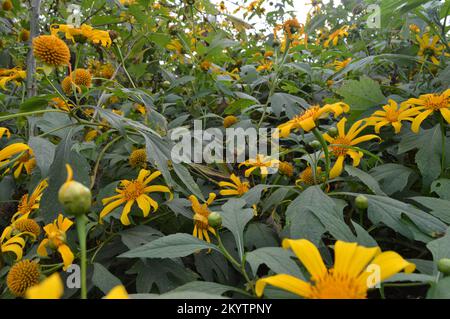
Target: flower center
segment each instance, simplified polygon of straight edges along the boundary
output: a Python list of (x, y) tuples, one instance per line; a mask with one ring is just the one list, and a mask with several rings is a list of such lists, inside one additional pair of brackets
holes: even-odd
[(339, 156), (346, 155), (348, 151), (348, 147), (344, 147), (346, 146), (350, 146), (351, 142), (351, 141), (344, 137), (337, 137), (332, 143), (337, 145), (333, 146), (330, 147), (332, 152), (335, 156)]
[(432, 56), (436, 55), (436, 52), (434, 48), (430, 47), (426, 48), (424, 51), (424, 55), (427, 56)]
[(48, 238), (52, 248), (56, 248), (65, 243), (65, 234), (63, 231), (59, 230), (56, 231), (53, 231), (48, 234)]
[(443, 108), (447, 108), (450, 102), (449, 98), (445, 98), (444, 96), (436, 95), (434, 95), (426, 97), (424, 106), (429, 109), (436, 110)]
[(391, 110), (391, 109), (387, 111), (386, 112), (385, 118), (390, 122), (396, 122), (398, 121), (398, 117), (400, 114), (400, 112), (395, 110)]
[(136, 180), (131, 182), (124, 188), (124, 193), (123, 191), (124, 196), (127, 201), (134, 200), (136, 199), (144, 193), (144, 185), (140, 182)]
[(237, 185), (237, 190), (239, 194), (240, 195), (241, 195), (245, 194), (248, 190), (248, 184), (246, 183), (242, 183)]
[(326, 275), (316, 281), (311, 290), (310, 299), (367, 299), (367, 286), (366, 286), (355, 278), (347, 275), (341, 274), (337, 274), (331, 269)]
[(208, 217), (210, 213), (210, 212), (206, 204), (203, 204), (195, 211), (194, 218), (197, 228), (204, 229), (208, 229), (209, 225), (208, 221)]

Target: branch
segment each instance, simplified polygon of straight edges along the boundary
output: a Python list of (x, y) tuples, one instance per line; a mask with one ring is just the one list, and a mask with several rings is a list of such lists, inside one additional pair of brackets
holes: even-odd
[(32, 48), (32, 42), (35, 37), (39, 34), (39, 22), (40, 8), (41, 0), (31, 0), (30, 21), (30, 28), (29, 49), (27, 57), (27, 69), (26, 67), (27, 75), (26, 83), (27, 93), (27, 97), (32, 97), (37, 95), (37, 84), (35, 76), (36, 70), (36, 63)]

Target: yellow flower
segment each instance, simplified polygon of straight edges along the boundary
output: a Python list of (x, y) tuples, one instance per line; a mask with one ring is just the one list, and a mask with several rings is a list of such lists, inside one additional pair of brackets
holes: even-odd
[(178, 39), (172, 39), (169, 44), (166, 45), (166, 48), (171, 51), (173, 51), (180, 55), (183, 53), (183, 47), (181, 43)]
[(102, 200), (103, 205), (106, 205), (100, 213), (99, 222), (102, 223), (104, 217), (123, 204), (125, 205), (122, 211), (120, 219), (123, 225), (130, 225), (129, 214), (134, 203), (136, 202), (143, 213), (143, 217), (147, 217), (152, 207), (154, 212), (158, 210), (158, 203), (149, 196), (147, 194), (155, 192), (160, 192), (169, 193), (171, 198), (172, 195), (168, 187), (161, 185), (152, 185), (148, 186), (149, 183), (161, 175), (160, 171), (151, 172), (141, 168), (137, 179), (132, 181), (126, 180), (121, 180), (119, 188), (116, 188), (116, 192), (119, 194)]
[(69, 65), (70, 61), (70, 51), (67, 45), (60, 39), (55, 36), (51, 35), (42, 35), (33, 39), (33, 52), (36, 57), (43, 62), (48, 65), (57, 67), (62, 66)]
[(324, 42), (324, 46), (325, 48), (329, 47), (330, 43), (332, 43), (335, 47), (338, 43), (339, 39), (348, 36), (348, 31), (349, 27), (345, 25), (345, 26), (342, 27), (338, 29), (331, 34), (329, 35), (328, 39)]
[(87, 88), (90, 88), (92, 83), (92, 76), (89, 71), (90, 70), (79, 68), (75, 70), (69, 75), (70, 76), (65, 77), (61, 83), (61, 86), (65, 94), (70, 95), (71, 95), (73, 91), (73, 87), (75, 87), (77, 91), (77, 92), (81, 93), (81, 87), (79, 86), (83, 86)]
[(18, 262), (12, 266), (8, 273), (6, 281), (9, 289), (14, 295), (20, 297), (24, 296), (27, 289), (38, 284), (40, 279), (41, 272), (40, 271), (39, 265), (37, 262), (29, 260), (24, 260), (19, 262)]
[(74, 42), (81, 36), (87, 39), (95, 44), (100, 44), (105, 47), (109, 47), (112, 42), (110, 35), (108, 31), (100, 30), (95, 29), (91, 26), (84, 24), (79, 28), (76, 28), (70, 25), (58, 24), (54, 24), (50, 26), (51, 30), (51, 34), (55, 36), (60, 32), (65, 34), (66, 39), (70, 40)]
[(265, 71), (269, 71), (271, 70), (273, 66), (273, 62), (269, 60), (267, 60), (265, 61), (255, 69), (259, 72)]
[(203, 71), (207, 71), (212, 67), (212, 63), (209, 61), (205, 60), (201, 62), (200, 67)]
[(147, 113), (146, 107), (144, 105), (135, 103), (134, 106), (135, 110), (141, 114), (144, 115)]
[(225, 116), (223, 123), (224, 128), (227, 128), (233, 125), (238, 122), (238, 118), (236, 116), (230, 115), (226, 117)]
[(292, 18), (294, 19), (289, 19), (284, 22), (283, 24), (283, 28), (285, 32), (289, 38), (292, 38), (292, 35), (296, 33), (301, 29), (301, 25), (296, 18)]
[(419, 33), (420, 32), (420, 28), (416, 25), (415, 24), (411, 24), (409, 27), (410, 30), (415, 33)]
[(72, 263), (74, 259), (74, 256), (70, 248), (66, 243), (66, 233), (73, 224), (73, 223), (70, 219), (66, 218), (61, 214), (59, 214), (57, 219), (55, 219), (53, 223), (48, 224), (44, 226), (44, 230), (46, 234), (46, 238), (42, 240), (37, 250), (38, 255), (43, 256), (48, 256), (47, 249), (45, 248), (49, 247), (58, 251), (62, 258), (64, 265), (63, 269), (66, 270)]
[(323, 181), (324, 181), (324, 177), (320, 175), (322, 175), (322, 168), (317, 166), (315, 174), (312, 168), (313, 167), (309, 166), (306, 168), (300, 173), (299, 178), (296, 182), (296, 184), (300, 182), (301, 182), (307, 185), (316, 185)]
[(289, 177), (291, 177), (293, 176), (294, 168), (290, 163), (283, 161), (282, 160), (279, 164), (279, 168), (278, 168), (280, 173)]
[(338, 176), (342, 173), (346, 156), (350, 156), (353, 161), (353, 166), (358, 166), (364, 153), (350, 148), (360, 143), (374, 139), (381, 139), (376, 135), (370, 134), (357, 137), (360, 132), (365, 129), (368, 125), (364, 124), (362, 120), (355, 122), (346, 134), (345, 131), (345, 126), (347, 119), (343, 118), (337, 125), (338, 131), (338, 136), (334, 138), (327, 134), (322, 135), (330, 145), (331, 154), (338, 158), (330, 172), (330, 178), (334, 178)]
[(229, 182), (224, 182), (226, 181), (219, 182), (219, 186), (224, 189), (220, 190), (220, 195), (225, 196), (235, 196), (233, 195), (241, 196), (246, 193), (249, 189), (249, 182), (241, 182), (239, 178), (235, 174), (231, 174), (230, 179), (233, 183)]
[(344, 112), (349, 112), (350, 108), (347, 104), (340, 102), (342, 103), (328, 104), (322, 107), (318, 106), (313, 106), (299, 114), (287, 122), (282, 124), (278, 126), (280, 133), (280, 137), (288, 137), (292, 130), (302, 129), (306, 132), (308, 132), (315, 128), (317, 120), (327, 117), (329, 113), (333, 113), (336, 118)]
[(8, 239), (6, 237), (2, 239), (1, 244), (1, 251), (2, 253), (11, 252), (15, 254), (16, 256), (16, 261), (22, 259), (23, 254), (23, 250), (25, 246), (26, 242), (24, 238), (21, 237), (21, 233)]
[(399, 133), (401, 129), (402, 125), (401, 121), (412, 121), (415, 119), (413, 117), (419, 113), (421, 113), (417, 110), (411, 109), (408, 105), (402, 104), (399, 108), (398, 103), (391, 99), (387, 105), (383, 106), (383, 110), (379, 110), (374, 112), (371, 117), (367, 118), (368, 125), (373, 125), (376, 133), (380, 132), (381, 127), (388, 125), (392, 125), (394, 127), (395, 133)]
[(19, 86), (24, 79), (26, 79), (26, 71), (25, 71), (18, 67), (10, 69), (0, 69), (0, 87), (4, 90), (6, 90), (6, 87), (7, 83), (12, 81), (15, 85)]
[(85, 141), (88, 142), (94, 140), (98, 135), (99, 134), (97, 130), (93, 129), (92, 129), (90, 130), (86, 133), (86, 134), (84, 138)]
[(352, 58), (349, 58), (343, 61), (339, 61), (337, 60), (333, 62), (334, 67), (335, 65), (335, 70), (338, 71), (339, 71), (345, 68), (352, 60)]
[(20, 200), (16, 214), (14, 214), (13, 219), (14, 219), (18, 216), (22, 216), (27, 215), (27, 216), (35, 210), (39, 208), (41, 198), (44, 190), (48, 187), (48, 183), (46, 179), (44, 179), (36, 186), (31, 195), (27, 194), (23, 195)]
[(15, 143), (10, 145), (9, 145), (4, 148), (0, 151), (0, 167), (2, 167), (8, 164), (9, 163), (11, 158), (17, 155), (26, 151), (30, 150), (29, 146), (25, 144), (21, 143)]
[(8, 128), (2, 127), (0, 127), (0, 140), (6, 133), (6, 137), (9, 139), (11, 135), (11, 134)]
[(59, 97), (54, 97), (56, 98), (52, 98), (49, 102), (49, 106), (50, 105), (58, 109), (68, 112), (74, 107), (74, 105), (65, 101)]
[(189, 200), (191, 201), (193, 212), (194, 210), (194, 225), (193, 236), (198, 238), (202, 241), (204, 237), (208, 243), (210, 239), (208, 231), (215, 235), (216, 235), (215, 229), (210, 226), (208, 221), (208, 217), (211, 213), (208, 207), (213, 202), (216, 197), (216, 194), (210, 192), (208, 199), (204, 204), (200, 204), (197, 198), (193, 195), (189, 196)]
[(12, 10), (13, 6), (12, 1), (10, 0), (4, 0), (2, 4), (2, 8), (4, 11), (8, 11)]
[(103, 299), (129, 299), (128, 293), (123, 285), (118, 285), (111, 289), (108, 293)]
[(27, 42), (29, 40), (30, 36), (30, 31), (25, 29), (22, 29), (19, 34), (18, 39), (23, 42)]
[(41, 228), (37, 222), (33, 219), (29, 219), (28, 214), (12, 220), (11, 224), (4, 229), (0, 238), (0, 242), (4, 243), (5, 239), (10, 239), (11, 237), (15, 237), (19, 236), (21, 237), (30, 236), (34, 242), (41, 232)]
[(31, 287), (26, 290), (25, 297), (28, 299), (60, 299), (64, 292), (64, 288), (63, 283), (59, 274), (55, 273), (44, 279), (41, 283), (40, 283)]
[(421, 123), (429, 116), (435, 112), (440, 112), (443, 118), (450, 124), (450, 89), (448, 89), (441, 94), (428, 94), (422, 95), (418, 98), (412, 98), (401, 104), (411, 106), (411, 112), (416, 111), (421, 112), (413, 120), (411, 128), (413, 132), (418, 133)]
[(18, 178), (22, 172), (22, 171), (25, 167), (26, 174), (30, 175), (32, 171), (36, 166), (36, 161), (34, 157), (32, 149), (31, 148), (23, 154), (13, 165), (13, 168), (16, 167), (16, 169), (14, 172), (14, 178)]
[(260, 169), (260, 173), (263, 177), (268, 175), (269, 173), (269, 169), (278, 167), (280, 161), (278, 160), (272, 159), (261, 154), (257, 154), (255, 159), (250, 159), (244, 162), (239, 164), (239, 168), (242, 166), (251, 167), (245, 170), (245, 177), (249, 177), (251, 173), (255, 170), (259, 168)]
[(136, 168), (137, 167), (142, 168), (146, 168), (147, 164), (147, 154), (145, 149), (136, 149), (130, 154), (129, 159), (129, 163), (132, 168)]
[(422, 61), (429, 60), (436, 65), (440, 63), (438, 59), (441, 55), (445, 54), (445, 56), (450, 56), (448, 53), (444, 53), (445, 47), (444, 45), (438, 45), (439, 36), (435, 35), (431, 39), (429, 34), (425, 33), (422, 37), (422, 39), (419, 35), (415, 35), (420, 47), (419, 50), (418, 55)]
[[(279, 274), (258, 280), (256, 284), (256, 295), (262, 296), (265, 286), (268, 284), (308, 299), (366, 299), (368, 290), (375, 287), (378, 283), (404, 270), (407, 273), (412, 273), (415, 269), (415, 265), (407, 261), (394, 251), (381, 252), (379, 247), (368, 248), (357, 244), (340, 241), (336, 242), (334, 248), (335, 254), (334, 265), (330, 270), (326, 267), (318, 249), (309, 241), (305, 239), (292, 240), (286, 238), (281, 245), (286, 249), (291, 248), (311, 276), (309, 283), (288, 274)], [(374, 269), (378, 270), (379, 277), (370, 280), (373, 275)]]

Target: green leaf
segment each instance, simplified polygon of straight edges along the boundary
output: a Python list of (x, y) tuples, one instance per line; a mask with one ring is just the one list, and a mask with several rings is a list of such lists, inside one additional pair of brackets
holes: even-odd
[(278, 118), (282, 112), (285, 111), (287, 116), (291, 118), (300, 113), (302, 109), (306, 109), (311, 106), (303, 99), (299, 97), (292, 95), (284, 93), (276, 93), (271, 96), (270, 105), (272, 111)]
[(304, 280), (305, 278), (299, 267), (296, 263), (291, 257), (294, 257), (293, 253), (288, 250), (278, 247), (267, 247), (263, 248), (260, 248), (246, 254), (246, 261), (249, 263), (255, 277), (261, 264), (264, 264), (268, 267), (274, 272), (278, 274), (288, 274), (298, 278)]
[(48, 174), (51, 164), (54, 158), (56, 146), (50, 142), (46, 139), (38, 137), (31, 137), (28, 142), (28, 144), (33, 151), (36, 160), (36, 164), (39, 168), (41, 173), (41, 177), (45, 178)]
[(434, 193), (438, 194), (441, 199), (450, 200), (450, 179), (442, 178), (435, 181), (431, 184), (431, 192), (436, 192)]
[(98, 263), (94, 263), (94, 269), (93, 273), (92, 280), (93, 285), (97, 287), (105, 294), (107, 294), (111, 289), (115, 287), (115, 286), (122, 285), (121, 281), (115, 276), (108, 271), (105, 267)]
[(336, 91), (336, 93), (344, 97), (344, 101), (351, 106), (352, 110), (366, 110), (372, 107), (377, 106), (383, 104), (386, 100), (385, 96), (381, 93), (380, 85), (375, 81), (367, 77), (363, 77), (359, 80), (349, 80), (345, 81), (341, 88)]
[(415, 197), (409, 198), (412, 200), (432, 210), (429, 213), (436, 217), (448, 224), (450, 224), (450, 201), (435, 198), (429, 197), (424, 197), (418, 196), (420, 197)]
[(198, 198), (204, 201), (205, 201), (205, 199), (198, 185), (194, 180), (191, 175), (188, 169), (184, 166), (182, 164), (172, 163), (175, 172), (180, 179), (187, 188), (191, 194), (193, 194)]
[(259, 222), (253, 222), (248, 225), (245, 234), (245, 242), (247, 249), (251, 250), (255, 248), (268, 247), (275, 247), (279, 246), (279, 242), (275, 231), (269, 225)]
[(218, 247), (214, 245), (198, 239), (189, 234), (177, 233), (160, 238), (142, 246), (138, 247), (120, 255), (121, 258), (169, 258), (184, 257), (203, 249), (212, 249), (218, 251), (220, 251)]
[(450, 299), (450, 277), (447, 277), (442, 279), (437, 283), (435, 284), (428, 290), (426, 299)]
[(49, 100), (54, 96), (52, 95), (43, 95), (39, 96), (32, 97), (24, 101), (19, 107), (19, 111), (22, 112), (28, 112), (40, 110), (45, 108), (48, 106)]
[(423, 183), (425, 187), (429, 187), (433, 181), (437, 179), (441, 172), (442, 139), (440, 126), (436, 125), (433, 129), (427, 130), (425, 133), (427, 136), (426, 142), (421, 146), (415, 157), (417, 165), (422, 175), (423, 179)]
[(192, 281), (171, 291), (174, 292), (187, 292), (185, 291), (201, 292), (214, 295), (222, 295), (226, 292), (234, 292), (243, 293), (243, 291), (237, 288), (217, 283), (213, 282), (199, 281)]
[(446, 234), (442, 237), (433, 241), (429, 242), (427, 245), (428, 250), (432, 253), (434, 262), (433, 266), (434, 270), (433, 274), (437, 274), (438, 270), (437, 267), (437, 263), (440, 259), (445, 258), (450, 258), (450, 233), (449, 229), (447, 229)]
[(123, 243), (130, 249), (133, 249), (147, 243), (159, 238), (163, 236), (161, 232), (149, 226), (143, 225), (138, 225), (130, 229), (126, 229), (120, 232), (119, 234)]
[(416, 175), (413, 170), (409, 168), (399, 164), (390, 163), (378, 166), (374, 168), (370, 171), (370, 175), (377, 181), (381, 184), (382, 189), (389, 195), (402, 191), (406, 188), (411, 175)]
[(380, 186), (376, 180), (370, 174), (363, 171), (355, 167), (346, 164), (345, 169), (349, 175), (357, 178), (367, 186), (374, 194), (379, 195), (387, 195), (381, 190)]
[(238, 250), (239, 257), (242, 261), (244, 254), (244, 231), (245, 227), (249, 221), (253, 218), (253, 210), (249, 208), (243, 208), (246, 204), (245, 200), (239, 199), (230, 199), (227, 203), (222, 206), (222, 212), (223, 226), (231, 231), (235, 239)]

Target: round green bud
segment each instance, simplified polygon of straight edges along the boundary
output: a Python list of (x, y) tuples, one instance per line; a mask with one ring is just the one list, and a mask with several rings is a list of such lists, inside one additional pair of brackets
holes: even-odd
[(211, 212), (208, 217), (208, 223), (211, 227), (216, 228), (220, 227), (222, 224), (222, 219), (221, 215), (217, 212)]
[(72, 215), (80, 215), (85, 214), (90, 211), (92, 200), (92, 195), (90, 189), (78, 182), (72, 180), (67, 182), (63, 184), (59, 190), (58, 197), (59, 201), (63, 206), (66, 213)]
[(437, 266), (438, 264), (438, 270), (444, 274), (446, 275), (450, 275), (450, 259), (448, 258), (444, 258), (439, 260)]
[(309, 143), (309, 144), (313, 149), (317, 150), (321, 148), (322, 147), (321, 143), (317, 140), (315, 140)]
[(336, 127), (333, 127), (329, 128), (327, 132), (329, 136), (330, 135), (332, 137), (336, 137), (338, 135), (338, 131)]
[(166, 82), (165, 80), (162, 84), (163, 88), (167, 89), (168, 88), (172, 85), (171, 84), (170, 82), (166, 80)]
[(368, 198), (366, 196), (362, 195), (358, 195), (355, 199), (355, 204), (358, 209), (360, 209), (364, 210), (368, 208)]

